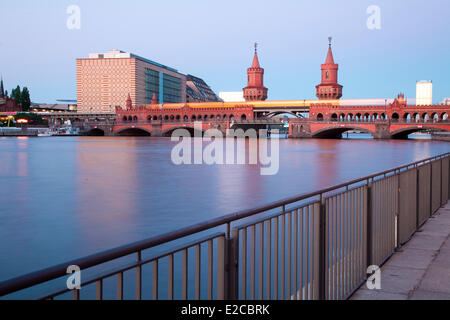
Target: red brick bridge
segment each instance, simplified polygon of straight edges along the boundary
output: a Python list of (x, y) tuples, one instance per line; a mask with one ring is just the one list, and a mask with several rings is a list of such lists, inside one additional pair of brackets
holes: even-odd
[[(441, 131), (450, 131), (450, 124), (448, 117), (450, 106), (446, 105), (433, 105), (425, 106), (407, 105), (406, 100), (401, 93), (393, 103), (382, 106), (347, 106), (339, 105), (339, 101), (325, 101), (321, 100), (309, 103), (309, 118), (289, 118), (289, 132), (291, 138), (331, 138), (340, 137), (344, 131), (355, 130), (369, 133), (375, 138), (383, 139), (396, 138), (405, 138), (411, 133), (424, 130)], [(116, 118), (114, 123), (100, 123), (87, 128), (89, 135), (147, 136), (170, 136), (175, 129), (185, 128), (192, 132), (196, 129), (193, 122), (201, 122), (201, 130), (205, 131), (211, 128), (216, 128), (225, 134), (230, 127), (238, 122), (245, 122), (245, 127), (263, 128), (266, 124), (261, 123), (268, 117), (260, 113), (257, 102), (239, 104), (203, 103), (185, 104), (132, 106), (128, 104), (126, 108), (116, 107)], [(264, 108), (272, 107), (276, 109), (276, 105), (271, 105)]]

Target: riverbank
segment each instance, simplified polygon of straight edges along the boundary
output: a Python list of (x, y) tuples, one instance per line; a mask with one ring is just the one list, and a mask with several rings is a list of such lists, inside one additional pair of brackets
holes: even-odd
[(443, 207), (422, 226), (407, 244), (406, 244), (387, 261), (381, 268), (381, 290), (368, 290), (365, 284), (353, 295), (352, 300), (445, 300), (450, 300), (450, 202), (446, 202), (448, 203)]
[(449, 141), (450, 143), (450, 132), (440, 132), (438, 133), (433, 133), (432, 132), (431, 137), (433, 140), (444, 141)]

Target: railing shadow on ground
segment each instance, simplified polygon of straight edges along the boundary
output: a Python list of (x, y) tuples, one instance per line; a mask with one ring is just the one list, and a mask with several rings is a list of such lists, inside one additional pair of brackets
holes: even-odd
[[(414, 234), (421, 225), (449, 199), (450, 152), (340, 184), (252, 209), (238, 212), (165, 234), (64, 263), (0, 283), (0, 295), (5, 299), (36, 297), (42, 299), (115, 299), (347, 299), (367, 280), (367, 266), (381, 265)], [(82, 269), (82, 289), (69, 290), (66, 286), (67, 268), (73, 264)]]

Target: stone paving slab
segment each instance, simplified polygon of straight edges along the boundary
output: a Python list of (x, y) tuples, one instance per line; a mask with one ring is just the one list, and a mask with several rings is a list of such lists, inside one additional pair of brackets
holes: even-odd
[(406, 244), (387, 261), (381, 268), (381, 290), (369, 290), (364, 283), (355, 293), (351, 298), (353, 300), (403, 300), (407, 299), (416, 300), (450, 300), (450, 202), (446, 202), (448, 203), (442, 208), (421, 227), (419, 231), (415, 233), (411, 240)]

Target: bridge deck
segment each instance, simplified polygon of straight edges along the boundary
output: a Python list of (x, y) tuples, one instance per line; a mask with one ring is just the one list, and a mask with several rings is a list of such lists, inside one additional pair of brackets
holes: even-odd
[(404, 300), (408, 299), (419, 300), (450, 300), (450, 201), (446, 206), (440, 209), (435, 216), (431, 217), (425, 225), (414, 235), (412, 239), (388, 260), (381, 268), (381, 290), (368, 290), (365, 284), (355, 293), (351, 299), (358, 300), (372, 300), (376, 299), (385, 300)]

